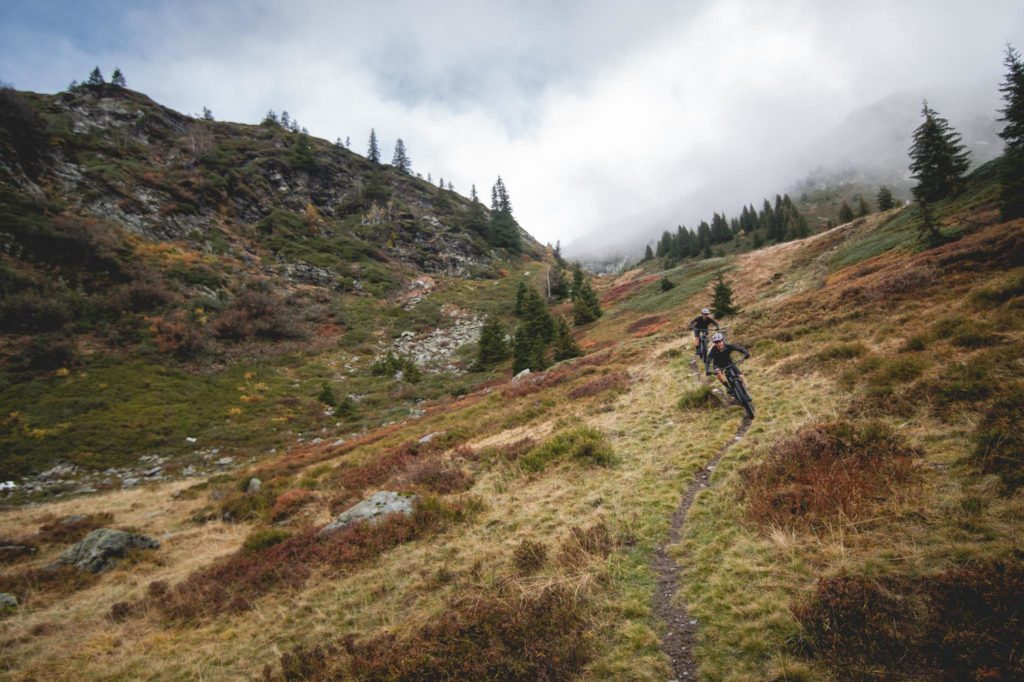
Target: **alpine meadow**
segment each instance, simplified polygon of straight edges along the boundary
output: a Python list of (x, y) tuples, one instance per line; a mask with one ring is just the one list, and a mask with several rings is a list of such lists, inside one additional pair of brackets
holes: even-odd
[[(376, 10), (303, 3), (297, 14), (229, 2), (188, 8), (189, 24), (163, 1), (123, 11), (106, 29), (68, 4), (15, 3), (10, 25), (44, 43), (23, 50), (15, 84), (0, 83), (0, 678), (15, 680), (405, 680), (1008, 681), (1024, 679), (1024, 76), (1020, 8), (952, 5), (965, 37), (955, 69), (905, 62), (869, 92), (914, 91), (840, 125), (876, 72), (932, 38), (872, 42), (865, 24), (892, 37), (918, 16), (938, 35), (957, 28), (918, 2), (896, 10), (864, 1), (853, 11), (715, 0), (682, 15), (651, 1), (641, 17), (606, 3), (541, 11), (525, 2), (480, 9), (444, 2), (435, 16), (404, 2), (393, 26)], [(807, 68), (736, 108), (714, 88), (772, 77), (778, 64)], [(336, 86), (342, 94), (330, 116), (359, 133), (324, 134), (322, 107), (272, 104)], [(702, 31), (746, 30), (750, 52), (711, 51)], [(796, 138), (841, 129), (845, 146), (813, 144), (814, 157), (795, 153)], [(81, 59), (70, 86), (46, 93), (49, 73)], [(650, 55), (688, 55), (699, 47), (706, 64), (679, 60), (648, 73)], [(239, 31), (219, 45), (204, 41), (229, 15)], [(179, 113), (182, 92), (210, 98), (198, 114)], [(237, 122), (214, 115), (237, 105), (259, 113)], [(966, 103), (942, 89), (969, 85), (983, 94)], [(694, 129), (650, 145), (659, 125)], [(849, 151), (896, 147), (870, 163)], [(355, 36), (374, 19), (380, 44)], [(657, 76), (685, 72), (692, 91)], [(109, 79), (93, 61), (118, 59)], [(745, 140), (778, 129), (761, 147)]]

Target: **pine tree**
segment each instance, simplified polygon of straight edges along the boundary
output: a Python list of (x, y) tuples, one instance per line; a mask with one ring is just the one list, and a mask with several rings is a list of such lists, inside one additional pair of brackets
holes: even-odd
[(291, 127), (291, 120), (289, 114), (286, 110), (282, 110), (281, 114), (279, 119), (281, 127), (289, 131)]
[(550, 294), (552, 299), (557, 301), (567, 298), (569, 294), (569, 287), (565, 277), (564, 271), (556, 262), (555, 266), (551, 268), (549, 272), (550, 284)]
[(763, 240), (760, 229), (753, 232), (753, 249), (760, 249), (763, 245)]
[(663, 277), (660, 281), (660, 289), (663, 293), (669, 291), (675, 287), (674, 283), (666, 277)]
[(719, 273), (714, 289), (712, 308), (713, 308), (715, 317), (720, 318), (731, 315), (735, 315), (740, 312), (739, 308), (735, 306), (732, 300), (733, 293), (731, 287), (725, 282), (721, 273)]
[(345, 142), (345, 146), (347, 149), (351, 149), (351, 141), (349, 136), (346, 136)]
[(470, 198), (473, 203), (479, 203), (479, 199), (477, 191), (475, 184), (471, 184), (471, 189)]
[(1012, 46), (1008, 45), (1004, 62), (1007, 68), (1007, 74), (1000, 88), (1006, 106), (999, 111), (1002, 115), (999, 120), (1005, 123), (1003, 130), (999, 133), (1005, 142), (1000, 195), (1000, 207), (1004, 220), (1024, 216), (1024, 64), (1019, 53)]
[(840, 208), (838, 217), (841, 224), (848, 223), (854, 219), (854, 215), (852, 210), (848, 203), (844, 200)]
[(646, 262), (650, 261), (654, 259), (654, 254), (650, 245), (648, 244), (645, 249), (645, 253), (642, 262)]
[(870, 208), (862, 195), (858, 195), (858, 217), (864, 217), (870, 214)]
[(891, 192), (888, 187), (883, 185), (884, 186), (880, 186), (878, 194), (876, 199), (879, 211), (885, 211), (895, 207), (895, 201)]
[(573, 337), (569, 327), (564, 318), (559, 317), (556, 323), (553, 347), (554, 362), (558, 362), (584, 355)]
[(118, 87), (126, 87), (126, 80), (123, 74), (119, 68), (115, 66), (115, 69), (112, 75), (111, 84)]
[(207, 107), (203, 106), (202, 109), (202, 116), (203, 120), (207, 121), (211, 121), (211, 122), (215, 120), (211, 110)]
[(514, 307), (514, 313), (517, 317), (522, 318), (524, 314), (524, 306), (528, 288), (525, 282), (520, 281), (517, 289)]
[(914, 132), (910, 155), (911, 161), (910, 168), (912, 177), (919, 183), (911, 190), (918, 201), (933, 202), (945, 198), (960, 188), (963, 177), (969, 166), (968, 153), (960, 141), (960, 135), (951, 128), (947, 120), (937, 115), (924, 101), (922, 108), (922, 114), (926, 119)]
[(309, 170), (315, 169), (316, 165), (308, 135), (300, 133), (296, 142), (290, 151), (289, 159), (292, 166), (300, 169)]
[(278, 116), (274, 110), (270, 108), (261, 123), (261, 125), (268, 126), (272, 125), (275, 126), (279, 126), (280, 122)]
[(369, 139), (367, 157), (372, 163), (380, 163), (380, 153), (374, 128), (371, 128), (370, 138)]
[(407, 155), (403, 140), (400, 137), (396, 142), (392, 162), (391, 164), (395, 169), (404, 174), (409, 174), (411, 170), (411, 161)]
[(524, 325), (520, 325), (516, 330), (513, 336), (513, 344), (512, 355), (513, 359), (512, 368), (513, 375), (527, 369), (538, 371), (543, 370), (548, 366), (545, 353), (546, 345), (536, 343)]
[(570, 298), (576, 300), (578, 293), (582, 289), (584, 282), (584, 275), (579, 262), (574, 262), (572, 268), (572, 282), (570, 290)]
[(86, 84), (92, 86), (96, 86), (105, 84), (105, 80), (98, 66), (96, 66), (90, 74)]
[(475, 368), (480, 369), (488, 369), (500, 363), (509, 357), (510, 352), (505, 339), (505, 331), (499, 320), (494, 317), (488, 317), (481, 329), (478, 345), (478, 353)]
[(522, 246), (519, 226), (512, 214), (512, 208), (507, 190), (500, 176), (492, 188), (492, 209), (491, 222), (489, 231), (490, 243), (495, 246), (508, 249), (517, 254)]
[(589, 282), (585, 278), (576, 291), (573, 305), (574, 323), (578, 326), (587, 324), (596, 320), (603, 315), (598, 299)]

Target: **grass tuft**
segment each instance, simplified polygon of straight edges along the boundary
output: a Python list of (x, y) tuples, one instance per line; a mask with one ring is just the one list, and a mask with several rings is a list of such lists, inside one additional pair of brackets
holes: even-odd
[(702, 385), (699, 387), (688, 391), (681, 396), (677, 403), (677, 407), (682, 410), (703, 409), (708, 409), (716, 407), (718, 403), (713, 393), (712, 387), (708, 385)]
[(543, 470), (550, 462), (561, 459), (569, 458), (588, 464), (603, 466), (611, 466), (616, 460), (610, 445), (602, 433), (594, 428), (584, 426), (558, 434), (541, 445), (534, 448), (519, 460), (521, 465), (525, 470), (535, 472)]

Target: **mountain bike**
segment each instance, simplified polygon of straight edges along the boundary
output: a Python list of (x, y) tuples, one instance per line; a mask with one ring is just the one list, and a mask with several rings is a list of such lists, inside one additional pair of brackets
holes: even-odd
[(724, 369), (725, 376), (736, 400), (745, 410), (749, 418), (753, 419), (755, 415), (753, 404), (750, 396), (743, 381), (738, 374), (738, 363), (733, 363)]

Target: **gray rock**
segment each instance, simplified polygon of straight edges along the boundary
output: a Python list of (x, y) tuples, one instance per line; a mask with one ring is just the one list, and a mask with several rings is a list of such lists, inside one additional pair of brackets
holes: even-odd
[(226, 456), (218, 459), (216, 463), (220, 466), (227, 466), (233, 463), (235, 458)]
[(418, 441), (419, 444), (426, 444), (430, 442), (435, 438), (440, 435), (440, 432), (433, 432), (420, 438)]
[(12, 545), (0, 545), (0, 562), (4, 562), (9, 561), (17, 557), (32, 555), (38, 550), (34, 547), (26, 545), (10, 544)]
[(0, 615), (8, 613), (12, 613), (17, 610), (18, 606), (17, 598), (13, 595), (6, 593), (0, 593)]
[(110, 568), (131, 549), (156, 549), (160, 547), (159, 541), (150, 537), (115, 529), (104, 528), (92, 531), (88, 536), (61, 554), (54, 565), (72, 565), (97, 573), (104, 571)]
[(144, 472), (145, 477), (152, 477), (156, 476), (160, 474), (162, 470), (162, 466), (156, 466), (149, 469)]
[(513, 382), (516, 382), (530, 375), (531, 371), (528, 367), (517, 374), (513, 378)]
[(364, 520), (371, 523), (378, 522), (390, 515), (398, 513), (409, 515), (413, 513), (413, 504), (416, 498), (391, 491), (380, 491), (342, 513), (333, 521), (320, 530), (319, 535), (325, 536), (337, 531), (355, 522)]
[(262, 481), (258, 478), (254, 477), (249, 480), (246, 488), (246, 492), (250, 494), (254, 493), (259, 492), (262, 486)]
[(140, 479), (135, 477), (130, 477), (122, 480), (122, 488), (130, 488), (135, 486), (139, 484)]

